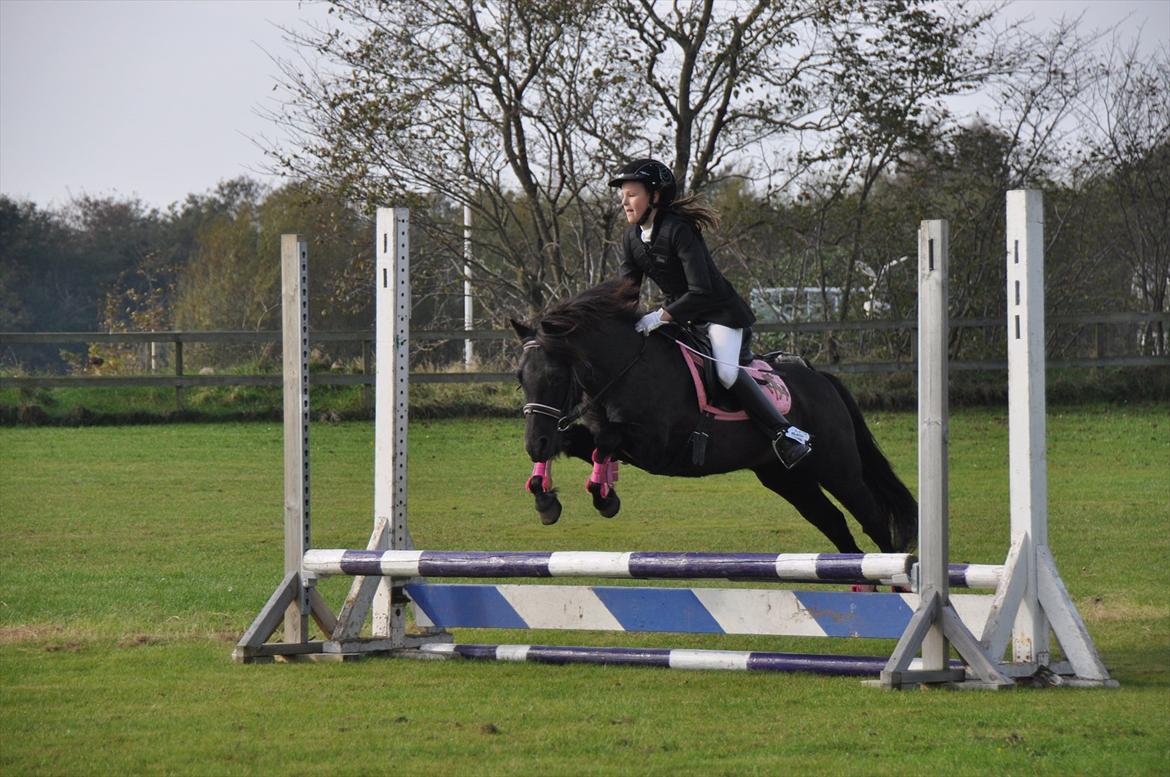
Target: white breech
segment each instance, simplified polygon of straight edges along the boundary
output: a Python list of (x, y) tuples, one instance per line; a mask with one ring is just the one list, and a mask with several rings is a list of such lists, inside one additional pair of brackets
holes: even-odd
[(743, 330), (730, 328), (719, 324), (711, 323), (708, 328), (708, 332), (716, 365), (718, 378), (724, 387), (730, 389), (737, 379), (742, 342)]

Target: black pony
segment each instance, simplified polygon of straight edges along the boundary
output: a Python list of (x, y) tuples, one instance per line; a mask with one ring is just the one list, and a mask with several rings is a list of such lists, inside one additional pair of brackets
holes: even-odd
[[(621, 507), (605, 469), (618, 458), (653, 474), (694, 477), (751, 468), (761, 483), (789, 501), (843, 553), (861, 553), (840, 510), (828, 499), (822, 488), (844, 505), (882, 552), (905, 552), (917, 540), (917, 505), (876, 444), (852, 396), (838, 379), (800, 363), (784, 362), (772, 364), (794, 397), (789, 420), (812, 435), (813, 452), (790, 471), (778, 461), (765, 434), (753, 422), (718, 422), (714, 431), (702, 424), (694, 385), (675, 339), (661, 329), (647, 337), (632, 329), (639, 316), (637, 287), (626, 281), (609, 281), (549, 309), (531, 325), (511, 321), (524, 346), (518, 376), (526, 397), (525, 447), (536, 467), (529, 483), (544, 523), (556, 522), (561, 506), (542, 476), (544, 463), (563, 452), (594, 463), (593, 493), (595, 506), (608, 518)], [(694, 456), (696, 441), (701, 440), (702, 456)]]

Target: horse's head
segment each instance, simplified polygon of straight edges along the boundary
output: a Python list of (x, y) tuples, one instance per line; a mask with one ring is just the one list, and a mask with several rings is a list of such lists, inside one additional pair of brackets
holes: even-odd
[(614, 338), (608, 330), (626, 333), (636, 341), (632, 326), (637, 317), (638, 287), (627, 281), (609, 281), (550, 307), (531, 326), (512, 320), (512, 325), (524, 346), (517, 375), (525, 395), (525, 448), (534, 462), (545, 461), (561, 452), (561, 421), (569, 415), (581, 399), (583, 390), (577, 370), (586, 375), (592, 374), (593, 365), (614, 349)]
[(560, 453), (561, 445), (559, 424), (570, 412), (579, 400), (581, 391), (574, 377), (571, 361), (562, 354), (555, 355), (543, 348), (539, 339), (539, 330), (513, 319), (511, 323), (524, 346), (517, 374), (525, 399), (523, 410), (525, 418), (525, 448), (533, 462), (546, 461)]

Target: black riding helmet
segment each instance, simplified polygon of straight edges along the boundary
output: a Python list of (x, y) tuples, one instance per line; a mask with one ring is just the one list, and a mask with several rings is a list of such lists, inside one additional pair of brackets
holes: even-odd
[(666, 207), (673, 201), (677, 193), (677, 183), (670, 168), (655, 159), (643, 158), (628, 162), (609, 183), (610, 187), (619, 188), (624, 182), (635, 181), (644, 184), (652, 196), (655, 191), (660, 192), (660, 198), (655, 207)]

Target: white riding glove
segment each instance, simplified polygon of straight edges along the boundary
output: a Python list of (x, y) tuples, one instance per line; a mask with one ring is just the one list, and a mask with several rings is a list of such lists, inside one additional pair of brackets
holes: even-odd
[(640, 319), (635, 325), (635, 331), (647, 335), (665, 323), (662, 318), (665, 311), (661, 308), (657, 310), (647, 314)]

